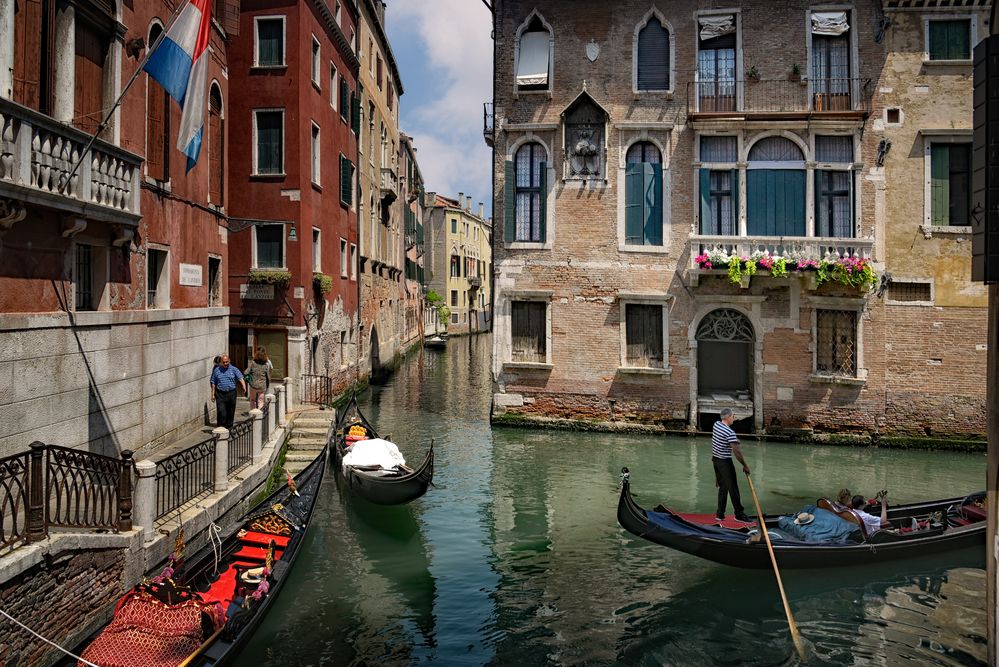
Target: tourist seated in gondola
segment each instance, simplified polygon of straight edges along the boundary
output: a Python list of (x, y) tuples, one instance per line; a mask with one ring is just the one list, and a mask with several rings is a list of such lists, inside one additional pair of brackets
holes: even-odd
[(849, 509), (851, 506), (851, 502), (853, 495), (848, 488), (842, 488), (837, 494), (835, 503), (836, 509), (841, 510)]
[(875, 516), (863, 510), (868, 505), (868, 501), (861, 495), (855, 495), (851, 498), (849, 507), (863, 522), (868, 536), (872, 535), (879, 530), (891, 528), (891, 524), (888, 519), (887, 512), (888, 512), (887, 491), (882, 491), (877, 495), (881, 502), (881, 510), (880, 517)]

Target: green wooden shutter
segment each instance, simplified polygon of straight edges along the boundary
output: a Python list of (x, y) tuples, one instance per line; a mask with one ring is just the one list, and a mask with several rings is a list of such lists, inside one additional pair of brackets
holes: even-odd
[(805, 236), (805, 170), (749, 170), (747, 174), (747, 223), (749, 235), (774, 236)]
[(962, 20), (957, 20), (950, 22), (948, 33), (948, 55), (949, 59), (966, 59), (970, 58), (970, 26), (968, 21)]
[(815, 222), (815, 235), (819, 237), (831, 236), (830, 229), (829, 218), (823, 219), (823, 210), (828, 210), (827, 203), (823, 201), (824, 187), (824, 170), (815, 169), (813, 174), (814, 184), (814, 209), (813, 213)]
[(699, 209), (700, 225), (700, 233), (703, 235), (710, 235), (715, 233), (711, 219), (710, 200), (710, 170), (705, 168), (699, 169), (699, 187), (700, 205)]
[(641, 245), (644, 240), (644, 202), (643, 198), (644, 186), (644, 172), (642, 163), (631, 163), (626, 166), (625, 187), (625, 243), (631, 245)]
[(749, 235), (754, 236), (770, 235), (767, 230), (768, 208), (768, 199), (766, 190), (768, 170), (747, 170), (747, 231)]
[(950, 164), (950, 150), (947, 144), (931, 144), (931, 224), (945, 226), (950, 224), (949, 214), (950, 204), (949, 180)]
[(942, 60), (947, 58), (948, 50), (948, 32), (947, 27), (944, 22), (938, 21), (930, 21), (928, 28), (929, 47), (928, 49), (930, 60)]
[(540, 162), (539, 167), (539, 184), (540, 190), (539, 213), (539, 224), (540, 242), (546, 242), (547, 212), (547, 180), (548, 164), (545, 162)]
[(731, 172), (731, 204), (732, 208), (731, 215), (733, 235), (739, 235), (739, 170), (734, 168)]
[(351, 124), (353, 131), (357, 136), (360, 132), (361, 114), (361, 103), (360, 96), (354, 92), (351, 96)]
[(341, 76), (340, 83), (340, 99), (339, 103), (340, 107), (339, 111), (341, 116), (345, 120), (349, 118), (350, 108), (349, 110), (350, 96), (349, 86), (346, 80)]
[(775, 189), (778, 195), (783, 194), (781, 214), (776, 221), (776, 233), (780, 236), (805, 236), (805, 184), (806, 172), (802, 170), (781, 170), (774, 172)]
[(662, 206), (663, 192), (663, 174), (662, 165), (657, 163), (643, 163), (643, 183), (645, 218), (644, 240), (647, 245), (659, 246), (663, 245), (663, 210)]
[(516, 226), (516, 186), (513, 160), (506, 160), (504, 170), (505, 174), (504, 193), (504, 239), (506, 243), (513, 243), (515, 240)]

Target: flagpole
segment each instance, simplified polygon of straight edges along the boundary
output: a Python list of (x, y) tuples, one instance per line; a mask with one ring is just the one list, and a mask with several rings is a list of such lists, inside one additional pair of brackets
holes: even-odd
[(98, 127), (96, 131), (89, 139), (78, 159), (74, 162), (71, 170), (59, 186), (59, 194), (63, 194), (66, 188), (84, 160), (101, 132), (106, 128), (116, 110), (120, 105), (125, 95), (141, 73), (143, 72), (143, 68), (155, 50), (166, 36), (184, 8), (189, 4), (191, 0), (185, 0), (175, 11), (166, 27), (162, 31), (153, 44), (146, 49), (146, 53), (123, 88), (112, 106)]

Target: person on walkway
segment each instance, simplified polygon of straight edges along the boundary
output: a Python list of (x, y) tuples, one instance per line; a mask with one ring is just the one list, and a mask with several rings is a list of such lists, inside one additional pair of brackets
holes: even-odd
[(750, 474), (750, 470), (742, 454), (739, 441), (731, 426), (735, 418), (731, 408), (723, 408), (720, 414), (720, 418), (714, 425), (712, 431), (712, 459), (718, 491), (718, 500), (716, 517), (720, 522), (725, 519), (727, 500), (730, 495), (736, 519), (740, 521), (748, 521), (741, 501), (736, 472), (732, 459), (734, 455), (742, 465), (744, 473)]
[(222, 355), (219, 364), (213, 371), (211, 379), (212, 393), (212, 399), (216, 402), (217, 410), (217, 426), (226, 428), (231, 430), (234, 422), (237, 395), (236, 390), (237, 385), (241, 387), (245, 394), (246, 386), (243, 375), (238, 368), (231, 366), (228, 355)]
[(250, 408), (262, 409), (265, 401), (265, 395), (270, 385), (270, 375), (273, 365), (270, 361), (263, 346), (258, 346), (244, 374), (246, 380), (249, 384)]

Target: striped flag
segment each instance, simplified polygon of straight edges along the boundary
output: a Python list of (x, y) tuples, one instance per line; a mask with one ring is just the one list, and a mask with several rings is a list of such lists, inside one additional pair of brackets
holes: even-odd
[(206, 101), (209, 38), (211, 25), (210, 0), (190, 0), (181, 10), (178, 16), (142, 68), (153, 77), (182, 108), (182, 115), (177, 146), (187, 157), (187, 171), (191, 170), (196, 163), (202, 142)]

